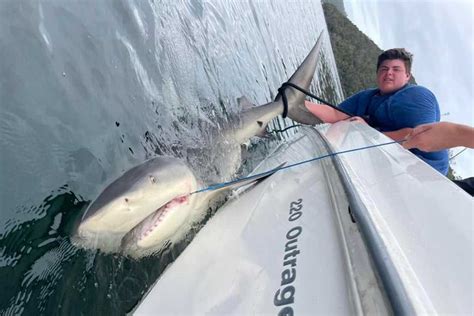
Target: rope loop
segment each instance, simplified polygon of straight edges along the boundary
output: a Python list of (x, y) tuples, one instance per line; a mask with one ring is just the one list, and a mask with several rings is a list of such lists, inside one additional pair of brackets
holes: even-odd
[(283, 105), (283, 109), (282, 118), (286, 118), (288, 114), (288, 102), (285, 90), (289, 87), (293, 88), (318, 101), (323, 103), (332, 108), (349, 116), (349, 117), (353, 117), (354, 115), (343, 110), (323, 99), (300, 87), (293, 83), (288, 81), (288, 82), (283, 83), (279, 89), (278, 87), (278, 93), (275, 99), (275, 100), (278, 99), (278, 95), (282, 97)]
[(279, 89), (278, 87), (278, 92), (277, 99), (279, 94), (280, 95), (281, 95), (283, 103), (283, 110), (282, 117), (285, 118), (287, 117), (288, 111), (288, 103), (285, 91), (288, 86), (285, 85), (285, 82)]

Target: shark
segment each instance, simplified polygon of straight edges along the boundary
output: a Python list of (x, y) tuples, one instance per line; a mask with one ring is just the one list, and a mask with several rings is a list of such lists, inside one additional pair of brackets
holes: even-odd
[[(260, 179), (253, 179), (217, 189), (196, 193), (198, 189), (207, 186), (182, 159), (168, 156), (156, 156), (128, 170), (108, 185), (86, 209), (74, 233), (73, 240), (75, 244), (84, 248), (98, 249), (108, 253), (120, 253), (137, 259), (157, 253), (168, 243), (178, 241), (193, 224), (203, 219), (210, 208), (217, 207), (230, 190), (238, 186), (254, 183)], [(219, 133), (220, 141), (232, 145), (225, 158), (230, 161), (228, 171), (230, 177), (236, 172), (240, 162), (240, 145), (248, 141), (251, 137), (265, 134), (268, 123), (284, 112), (283, 96), (279, 93), (274, 101), (256, 107), (245, 97), (240, 98), (239, 102), (246, 110), (233, 116), (224, 124)], [(320, 58), (321, 47), (323, 40), (323, 32), (320, 33), (315, 45), (288, 81), (308, 91)], [(312, 125), (322, 122), (309, 112), (304, 105), (305, 94), (292, 87), (287, 87), (285, 91), (288, 117), (299, 123)]]

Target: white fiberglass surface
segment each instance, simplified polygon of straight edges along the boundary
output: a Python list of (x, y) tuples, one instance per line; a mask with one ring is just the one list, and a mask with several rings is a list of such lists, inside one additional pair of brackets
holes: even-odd
[[(442, 175), (398, 144), (391, 144), (385, 146), (367, 149), (338, 155), (348, 176), (349, 181), (367, 208), (369, 218), (389, 255), (417, 312), (458, 313), (473, 313), (473, 201), (471, 197)], [(388, 138), (364, 124), (341, 122), (336, 124), (323, 126), (319, 128), (336, 152), (390, 142)]]
[[(188, 247), (158, 281), (135, 312), (135, 316), (156, 313), (169, 314), (250, 315), (259, 314), (276, 314), (285, 309), (301, 315), (318, 314), (354, 314), (341, 239), (331, 198), (320, 161), (278, 172), (245, 193), (235, 197), (215, 215), (199, 233)], [(323, 148), (315, 148), (314, 131), (312, 137), (304, 136), (268, 159), (259, 169), (264, 170), (276, 166), (285, 161), (292, 163), (326, 153)]]

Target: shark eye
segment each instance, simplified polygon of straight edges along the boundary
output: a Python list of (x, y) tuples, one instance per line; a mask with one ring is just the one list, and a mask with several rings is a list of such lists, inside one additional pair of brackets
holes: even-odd
[(149, 178), (151, 182), (152, 183), (156, 183), (156, 180), (154, 176), (149, 176)]
[(129, 200), (130, 199), (126, 198), (124, 199), (127, 204), (129, 201)]

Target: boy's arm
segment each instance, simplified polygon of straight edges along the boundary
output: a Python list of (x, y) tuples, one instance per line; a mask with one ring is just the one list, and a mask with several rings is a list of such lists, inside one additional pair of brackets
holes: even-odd
[(333, 123), (349, 118), (349, 116), (329, 106), (322, 104), (317, 104), (309, 101), (305, 101), (305, 105), (308, 110), (314, 115), (326, 123)]
[(394, 131), (388, 132), (384, 132), (382, 133), (395, 141), (401, 141), (407, 138), (407, 136), (411, 133), (413, 129), (411, 128), (402, 128), (402, 129)]

